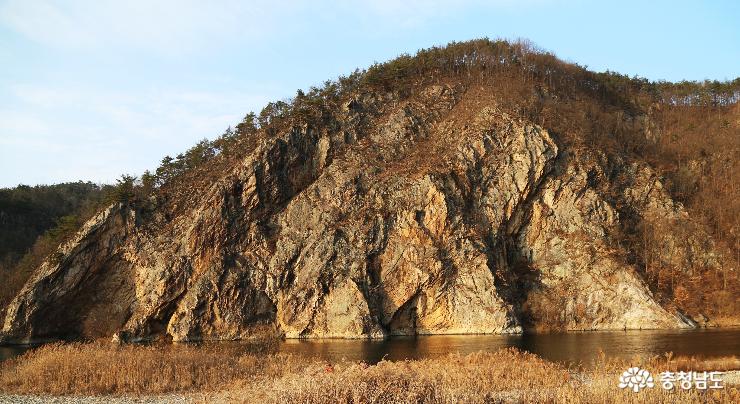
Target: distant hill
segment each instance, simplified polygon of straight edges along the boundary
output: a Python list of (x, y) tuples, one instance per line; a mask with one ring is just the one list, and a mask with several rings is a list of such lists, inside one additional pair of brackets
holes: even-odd
[[(35, 253), (40, 253), (41, 244), (59, 244), (61, 233), (71, 226), (76, 230), (79, 226), (78, 222), (84, 220), (85, 211), (96, 208), (104, 200), (105, 187), (88, 182), (79, 182), (34, 186), (20, 185), (14, 188), (0, 188), (0, 275), (7, 281), (15, 278), (23, 270), (15, 268), (24, 256), (34, 255), (34, 244), (38, 242)], [(8, 292), (10, 286), (6, 283), (3, 289)], [(39, 240), (44, 234), (48, 234), (45, 240)], [(7, 302), (0, 301), (0, 307)], [(2, 291), (0, 298), (5, 297)]]
[(297, 93), (293, 99), (271, 103), (213, 141), (203, 141), (138, 179), (124, 177), (115, 189), (114, 203), (99, 212), (36, 268), (27, 284), (8, 307), (3, 329), (3, 340), (13, 342), (50, 338), (115, 336), (119, 340), (175, 339), (184, 340), (248, 338), (255, 327), (271, 326), (288, 337), (340, 337), (359, 338), (442, 333), (508, 333), (546, 329), (565, 330), (679, 328), (738, 323), (740, 190), (738, 179), (740, 159), (740, 80), (669, 83), (594, 71), (562, 61), (528, 43), (481, 39), (422, 50)]

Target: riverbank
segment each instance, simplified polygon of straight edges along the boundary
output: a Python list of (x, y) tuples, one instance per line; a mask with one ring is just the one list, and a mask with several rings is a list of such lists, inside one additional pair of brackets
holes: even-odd
[[(627, 361), (603, 356), (590, 368), (569, 368), (514, 349), (404, 361), (382, 361), (374, 365), (351, 361), (331, 363), (312, 357), (274, 352), (275, 345), (267, 340), (257, 343), (237, 346), (137, 345), (117, 345), (103, 342), (47, 345), (5, 362), (0, 367), (0, 402), (36, 402), (52, 400), (62, 403), (79, 401), (93, 403), (113, 400), (117, 402), (255, 402), (266, 403), (289, 402), (312, 403), (341, 401), (346, 402), (485, 402), (489, 401), (562, 402), (740, 402), (737, 372), (729, 373), (726, 386), (723, 390), (663, 390), (657, 382), (657, 373), (667, 370), (740, 370), (740, 359), (733, 357), (704, 360), (693, 358), (664, 356)], [(654, 371), (657, 387), (636, 393), (617, 388), (619, 375), (632, 364)]]

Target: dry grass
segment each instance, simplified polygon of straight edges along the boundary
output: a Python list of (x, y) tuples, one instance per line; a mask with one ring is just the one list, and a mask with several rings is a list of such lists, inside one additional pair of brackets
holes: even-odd
[(192, 346), (173, 345), (157, 346), (119, 346), (103, 343), (46, 346), (3, 364), (0, 370), (0, 392), (21, 394), (82, 395), (104, 395), (108, 394), (145, 395), (180, 392), (206, 392), (207, 401), (252, 402), (268, 403), (373, 402), (423, 402), (440, 403), (463, 402), (625, 402), (740, 402), (740, 392), (736, 385), (713, 391), (666, 391), (658, 387), (636, 393), (617, 389), (618, 377), (629, 365), (640, 365), (656, 373), (669, 369), (714, 370), (737, 369), (740, 363), (736, 357), (710, 361), (686, 358), (657, 357), (629, 362), (602, 357), (593, 369), (569, 369), (515, 349), (506, 349), (491, 353), (479, 353), (413, 361), (383, 361), (375, 365), (351, 362), (329, 364), (311, 358), (267, 352), (232, 345)]
[(216, 391), (237, 380), (248, 380), (256, 376), (265, 377), (277, 376), (296, 367), (300, 358), (266, 352), (271, 347), (260, 344), (243, 345), (217, 344), (199, 346), (171, 344), (159, 345), (118, 345), (106, 342), (90, 343), (50, 344), (31, 351), (19, 357), (0, 363), (0, 391), (7, 393), (65, 395), (136, 394), (154, 394), (190, 391)]
[[(273, 403), (311, 403), (334, 402), (362, 403), (371, 402), (423, 402), (427, 403), (486, 402), (557, 402), (580, 403), (622, 403), (643, 402), (664, 403), (687, 402), (739, 402), (740, 392), (736, 386), (729, 386), (723, 390), (705, 391), (667, 391), (657, 386), (637, 394), (617, 388), (619, 375), (632, 364), (641, 365), (658, 373), (669, 368), (667, 359), (658, 357), (629, 363), (621, 360), (602, 358), (594, 369), (569, 369), (543, 360), (534, 355), (511, 349), (506, 349), (493, 353), (476, 353), (464, 356), (452, 355), (444, 358), (397, 362), (381, 362), (373, 366), (354, 363), (334, 365), (330, 372), (317, 365), (299, 373), (286, 373), (280, 378), (247, 383), (237, 382), (233, 389), (218, 396), (225, 401)], [(690, 363), (685, 359), (671, 359), (677, 367)]]
[(740, 358), (734, 356), (728, 357), (712, 358), (680, 357), (672, 358), (669, 354), (667, 357), (664, 368), (672, 371), (681, 370), (685, 371), (689, 370), (694, 371), (731, 371), (740, 370)]

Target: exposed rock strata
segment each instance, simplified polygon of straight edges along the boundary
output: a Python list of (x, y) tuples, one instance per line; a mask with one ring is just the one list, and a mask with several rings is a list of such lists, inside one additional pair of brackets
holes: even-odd
[[(300, 125), (278, 137), (257, 139), (254, 152), (209, 184), (166, 202), (147, 213), (116, 204), (94, 218), (51, 259), (44, 263), (8, 309), (3, 329), (4, 340), (14, 342), (80, 335), (113, 335), (126, 341), (168, 336), (175, 340), (228, 339), (247, 338), (255, 325), (270, 324), (289, 337), (375, 338), (390, 335), (464, 333), (514, 333), (546, 323), (565, 329), (678, 328), (692, 326), (678, 313), (660, 306), (626, 259), (627, 252), (613, 241), (621, 220), (616, 204), (629, 207), (639, 214), (686, 215), (663, 190), (648, 165), (620, 162), (610, 168), (631, 178), (628, 183), (603, 168), (602, 155), (593, 151), (564, 149), (545, 129), (513, 118), (455, 88), (434, 85), (408, 102), (368, 95), (359, 96), (337, 115), (341, 128), (316, 128)], [(711, 246), (701, 246), (702, 258), (711, 261)]]

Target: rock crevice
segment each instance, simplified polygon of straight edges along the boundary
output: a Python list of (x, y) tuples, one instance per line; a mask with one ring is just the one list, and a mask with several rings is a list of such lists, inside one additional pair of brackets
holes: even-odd
[[(209, 187), (163, 203), (145, 225), (137, 225), (135, 209), (115, 204), (88, 222), (77, 236), (43, 264), (10, 306), (1, 332), (6, 343), (72, 336), (115, 336), (123, 341), (168, 338), (179, 341), (248, 338), (256, 327), (272, 326), (289, 338), (378, 338), (392, 335), (494, 333), (515, 333), (529, 328), (548, 327), (566, 329), (678, 328), (692, 326), (681, 314), (659, 305), (627, 259), (628, 252), (610, 241), (624, 220), (624, 206), (644, 215), (686, 215), (663, 190), (649, 166), (622, 162), (606, 171), (598, 152), (561, 147), (543, 127), (505, 115), (493, 105), (478, 105), (471, 116), (469, 94), (453, 87), (433, 86), (408, 102), (359, 95), (338, 112), (336, 125), (325, 128), (300, 125), (285, 134), (261, 138), (252, 153), (213, 180)], [(711, 260), (711, 246), (702, 246), (704, 255), (695, 259)], [(613, 169), (631, 177), (621, 183)], [(101, 313), (111, 313), (101, 322)]]

